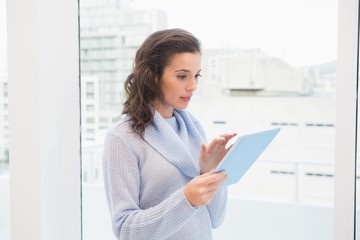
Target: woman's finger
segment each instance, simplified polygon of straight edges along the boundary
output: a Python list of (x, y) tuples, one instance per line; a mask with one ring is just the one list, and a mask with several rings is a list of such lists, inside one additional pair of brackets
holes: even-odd
[(222, 137), (226, 139), (226, 143), (227, 142), (232, 138), (238, 134), (236, 133), (233, 133), (229, 134), (221, 134), (220, 137)]
[(206, 160), (207, 153), (207, 149), (205, 144), (203, 143), (202, 142), (200, 149), (200, 151), (199, 160), (204, 161)]

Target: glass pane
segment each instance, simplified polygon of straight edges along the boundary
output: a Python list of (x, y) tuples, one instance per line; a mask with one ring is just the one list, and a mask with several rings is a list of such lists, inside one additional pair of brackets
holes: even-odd
[[(355, 221), (356, 225), (355, 228), (355, 232), (356, 240), (359, 240), (360, 238), (360, 225), (359, 221), (360, 217), (360, 198), (359, 200), (360, 194), (360, 170), (358, 156), (357, 158), (356, 169), (356, 188), (355, 197), (356, 201), (355, 212), (356, 210)], [(359, 141), (357, 141), (357, 157), (358, 155), (359, 157)], [(360, 136), (359, 132), (359, 128), (356, 136)], [(359, 118), (358, 121), (357, 126), (359, 126)], [(359, 108), (358, 111), (359, 113)]]
[[(357, 102), (358, 100), (357, 107), (357, 130), (356, 139), (357, 137), (356, 145), (357, 143), (356, 150), (356, 172), (355, 187), (356, 185), (355, 196), (356, 202), (355, 209), (356, 213), (355, 218), (356, 227), (355, 225), (355, 234), (356, 240), (360, 240), (360, 225), (359, 221), (360, 217), (360, 165), (359, 161), (360, 147), (360, 143), (359, 139), (360, 135), (360, 127), (359, 129), (360, 123), (360, 119), (359, 115), (360, 111), (359, 101), (359, 89), (360, 91), (359, 80), (360, 72), (358, 72), (357, 85), (358, 86), (357, 93)], [(358, 68), (359, 70), (360, 63), (358, 59)], [(358, 54), (360, 54), (360, 50), (359, 49)]]
[(10, 240), (10, 207), (9, 174), (9, 138), (8, 109), (8, 89), (7, 66), (7, 39), (6, 16), (6, 0), (0, 0), (0, 197), (0, 239)]
[(328, 240), (333, 238), (335, 120), (337, 29), (337, 0), (287, 1), (283, 0), (199, 1), (182, 0), (181, 3), (167, 0), (100, 1), (92, 0), (80, 0), (80, 15), (82, 120), (83, 225), (84, 239), (115, 239), (112, 234), (110, 218), (103, 187), (102, 164), (102, 147), (107, 128), (118, 119), (121, 112), (121, 96), (124, 81), (131, 70), (135, 52), (146, 36), (157, 30), (178, 27), (188, 30), (202, 41), (202, 75), (195, 95), (188, 108), (203, 125), (209, 140), (226, 132), (236, 132), (240, 135), (281, 126), (280, 133), (240, 182), (229, 187), (229, 199), (226, 217), (220, 228), (214, 230), (214, 239), (272, 239), (277, 240), (286, 239)]

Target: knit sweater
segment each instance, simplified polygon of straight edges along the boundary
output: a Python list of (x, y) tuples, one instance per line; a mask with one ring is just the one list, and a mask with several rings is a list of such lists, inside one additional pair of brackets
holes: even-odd
[(200, 150), (200, 144), (205, 141), (205, 134), (199, 122), (188, 112), (184, 110), (175, 110), (174, 114), (178, 125), (178, 132), (173, 129), (159, 113), (155, 111), (153, 123), (145, 129), (144, 140), (131, 130), (131, 122), (128, 116), (109, 129), (105, 140), (103, 158), (104, 182), (105, 189), (112, 220), (113, 231), (117, 239), (127, 240), (178, 239), (184, 240), (201, 239), (207, 240), (212, 239), (212, 228), (216, 228), (222, 223), (225, 213), (227, 197), (227, 188), (220, 188), (212, 200), (207, 206), (193, 207), (188, 201), (183, 192), (183, 186), (194, 177), (200, 174), (198, 159)]

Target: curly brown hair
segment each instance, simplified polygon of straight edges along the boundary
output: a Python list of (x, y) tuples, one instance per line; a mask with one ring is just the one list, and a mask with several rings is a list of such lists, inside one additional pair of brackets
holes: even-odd
[(165, 68), (169, 63), (173, 55), (179, 53), (189, 52), (193, 53), (197, 52), (201, 53), (200, 44), (199, 40), (186, 30), (177, 28), (158, 31), (153, 33), (147, 38), (145, 40), (136, 53), (132, 71), (125, 81), (124, 85), (126, 96), (126, 100), (123, 105), (123, 114), (127, 114), (132, 119), (132, 129), (143, 138), (146, 127), (153, 123), (154, 107), (150, 104), (155, 100), (163, 101), (163, 94), (160, 88), (160, 82)]

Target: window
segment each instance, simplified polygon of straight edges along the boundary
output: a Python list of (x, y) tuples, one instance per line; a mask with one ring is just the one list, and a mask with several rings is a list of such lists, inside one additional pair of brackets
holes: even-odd
[[(17, 220), (12, 222), (12, 239), (81, 239), (80, 214), (79, 160), (78, 127), (79, 120), (77, 88), (79, 84), (71, 81), (78, 78), (77, 42), (73, 42), (78, 36), (76, 23), (78, 19), (76, 1), (64, 1), (55, 9), (51, 3), (40, 8), (36, 8), (37, 4), (32, 0), (22, 1), (23, 7), (19, 9), (17, 1), (8, 1), (7, 12), (9, 23), (8, 33), (9, 79), (8, 92), (10, 112), (15, 112), (19, 115), (9, 114), (10, 136), (13, 140), (11, 147), (11, 202), (11, 218)], [(354, 154), (353, 137), (355, 125), (352, 121), (355, 112), (352, 100), (356, 99), (353, 92), (352, 77), (354, 64), (354, 53), (357, 53), (356, 42), (358, 26), (358, 4), (353, 1), (339, 1), (340, 10), (339, 37), (341, 39), (336, 74), (341, 81), (336, 80), (336, 97), (339, 101), (336, 110), (336, 122), (319, 120), (316, 110), (307, 115), (315, 118), (308, 121), (299, 121), (293, 118), (283, 119), (267, 119), (266, 123), (285, 124), (282, 128), (287, 130), (286, 138), (289, 142), (289, 150), (280, 153), (288, 156), (295, 147), (290, 144), (294, 139), (294, 134), (302, 134), (301, 142), (306, 143), (311, 139), (308, 130), (312, 128), (324, 133), (325, 129), (331, 131), (331, 127), (306, 126), (306, 124), (334, 124), (336, 131), (336, 147), (340, 146), (336, 154), (335, 180), (336, 188), (335, 214), (327, 215), (326, 206), (324, 215), (316, 215), (323, 218), (322, 225), (333, 225), (328, 222), (335, 221), (335, 236), (326, 236), (326, 239), (354, 239), (354, 209), (352, 196), (355, 178), (351, 159)], [(112, 239), (110, 225), (104, 199), (98, 199), (103, 193), (100, 183), (83, 183), (83, 213), (84, 239)], [(256, 207), (258, 212), (273, 210), (271, 217), (283, 212), (284, 202), (280, 201), (269, 209), (258, 204), (266, 193), (261, 193), (260, 196), (253, 196), (242, 203), (241, 215), (246, 216), (246, 210)], [(328, 232), (319, 232), (322, 228), (307, 222), (297, 222), (293, 217), (295, 203), (287, 205), (290, 215), (287, 219), (290, 227), (299, 226), (292, 236), (301, 237), (308, 232), (323, 234)], [(272, 165), (270, 174), (274, 174), (271, 183), (281, 187), (281, 179), (289, 179), (296, 174), (290, 165)], [(234, 122), (238, 119), (227, 119), (222, 115), (203, 124), (213, 126), (207, 131), (213, 133), (234, 128)], [(204, 20), (207, 12), (196, 6), (197, 2), (193, 2), (196, 10), (201, 9), (201, 13), (187, 14), (187, 16), (198, 16), (196, 22), (202, 22), (204, 29), (211, 25), (211, 33), (213, 29), (228, 30), (232, 34), (232, 19), (229, 15), (227, 27), (217, 28), (217, 22), (208, 22)], [(305, 165), (302, 169), (304, 179), (315, 177), (324, 180), (331, 177), (332, 172), (307, 169)], [(175, 26), (174, 17), (179, 12), (178, 5), (174, 11), (171, 2), (152, 1), (161, 3), (158, 8), (170, 10), (167, 16), (169, 23), (167, 27)], [(282, 8), (292, 3), (274, 1), (264, 4), (257, 12), (263, 13), (272, 12), (272, 5)], [(221, 229), (216, 230), (216, 234), (221, 233), (221, 239), (231, 239), (233, 227), (225, 222)], [(330, 142), (313, 146), (311, 141), (308, 146), (314, 150), (314, 158), (324, 154), (322, 150), (331, 148)], [(319, 6), (314, 2), (308, 9), (318, 9), (321, 14), (320, 21), (328, 22), (325, 17), (329, 2)], [(231, 93), (233, 97), (251, 97), (255, 88), (250, 91), (238, 91), (224, 90), (227, 94)], [(220, 93), (219, 89), (209, 87), (206, 91), (199, 89), (197, 98)], [(282, 230), (270, 229), (270, 225), (263, 225), (262, 230), (267, 231), (270, 235), (280, 233), (276, 238), (287, 237)], [(102, 179), (99, 165), (93, 171), (86, 173), (86, 180), (91, 180), (90, 173), (97, 179)], [(262, 39), (255, 34), (260, 24), (253, 23), (251, 27), (255, 26), (252, 34), (246, 36), (251, 36), (256, 49), (258, 44), (255, 40)], [(282, 195), (288, 197), (279, 190), (279, 195), (273, 195), (274, 191), (283, 189), (271, 187), (273, 199), (266, 199), (274, 203)], [(116, 119), (109, 109), (105, 109), (103, 105), (98, 105), (108, 119)], [(95, 147), (90, 142), (88, 154), (101, 153), (101, 146)], [(270, 41), (277, 35), (269, 32), (261, 32), (270, 44), (277, 41)], [(87, 154), (85, 142), (82, 146), (83, 161), (89, 163), (91, 158)], [(308, 210), (319, 210), (323, 203), (316, 204), (310, 209), (302, 209), (301, 213), (306, 214)], [(33, 216), (31, 222), (22, 223), (23, 215)], [(202, 39), (208, 39), (216, 42), (215, 38), (203, 38), (200, 32), (188, 28)], [(311, 30), (306, 36), (311, 36), (304, 43), (317, 39)], [(332, 84), (316, 81), (317, 85), (321, 85), (329, 90)], [(126, 38), (126, 44), (136, 46), (133, 38)], [(303, 22), (295, 23), (296, 29), (305, 29)], [(131, 7), (143, 7), (145, 3), (140, 4), (133, 2)], [(27, 89), (26, 106), (24, 102), (23, 88)], [(249, 77), (243, 86), (253, 86)], [(1, 235), (8, 225), (0, 224)], [(252, 105), (242, 107), (252, 110), (256, 103), (256, 99)], [(239, 40), (222, 37), (230, 43)], [(39, 73), (40, 69), (42, 74), (26, 74), (29, 70)], [(89, 27), (89, 32), (96, 33), (96, 27)], [(267, 156), (278, 156), (278, 152), (274, 153), (267, 152)], [(53, 47), (54, 39), (58, 39), (61, 43)], [(252, 129), (260, 127), (258, 118)], [(100, 2), (105, 5), (105, 1), (90, 1), (92, 5)], [(123, 30), (132, 30), (132, 26), (124, 26)], [(192, 107), (193, 111), (200, 105), (199, 101)], [(319, 102), (314, 102), (313, 107), (318, 110)], [(307, 18), (301, 17), (302, 21), (313, 23)], [(210, 75), (218, 80), (216, 71)], [(325, 24), (321, 32), (327, 35)], [(34, 53), (38, 54), (38, 61), (34, 61)], [(35, 40), (24, 44), (23, 39)], [(234, 209), (236, 202), (232, 202), (229, 206)], [(24, 198), (28, 200), (25, 208), (23, 204)], [(0, 207), (2, 214), (4, 206), (1, 201)], [(224, 6), (232, 6), (231, 3), (224, 2)], [(149, 29), (138, 25), (136, 29)], [(94, 154), (93, 160), (102, 158)], [(104, 126), (99, 126), (100, 136)], [(265, 164), (259, 167), (265, 169), (269, 166)], [(99, 225), (99, 219), (104, 219), (103, 224)], [(292, 14), (288, 14), (286, 20), (291, 19)], [(293, 181), (283, 183), (292, 186)], [(182, 17), (181, 21), (185, 24), (187, 20)], [(24, 31), (28, 29), (37, 29), (37, 31)], [(131, 20), (138, 21), (139, 15)], [(237, 215), (235, 220), (242, 224)], [(323, 41), (324, 46), (331, 42)], [(22, 124), (25, 118), (28, 124)], [(314, 193), (308, 196), (314, 199)], [(261, 66), (258, 61), (254, 66)], [(253, 211), (248, 216), (255, 216)], [(120, 19), (131, 19), (127, 16)], [(268, 216), (262, 213), (261, 218)], [(223, 33), (216, 31), (214, 35)], [(296, 34), (288, 34), (295, 38)], [(295, 5), (295, 9), (302, 9)], [(22, 24), (26, 20), (28, 25)], [(278, 21), (279, 25), (285, 21)], [(127, 58), (128, 64), (132, 60)], [(290, 97), (287, 101), (294, 101)], [(270, 160), (268, 164), (275, 164)], [(265, 19), (272, 20), (271, 16)], [(252, 131), (251, 127), (245, 130)], [(265, 84), (259, 86), (266, 88)], [(0, 215), (1, 220), (5, 215)], [(335, 22), (330, 28), (334, 28)], [(91, 74), (97, 71), (87, 72)], [(259, 197), (256, 201), (253, 197)], [(316, 239), (322, 239), (321, 235)], [(30, 114), (36, 112), (41, 114)], [(326, 171), (327, 167), (321, 169)], [(283, 55), (289, 52), (284, 51)], [(238, 29), (248, 29), (240, 27)], [(227, 221), (232, 221), (227, 217)]]
[(8, 88), (7, 65), (7, 44), (6, 11), (6, 1), (0, 1), (0, 120), (0, 175), (0, 212), (3, 212), (0, 215), (0, 239), (10, 240), (10, 200), (9, 177), (9, 128), (8, 113), (9, 115), (8, 106)]
[[(333, 226), (335, 157), (337, 32), (338, 2), (319, 0), (310, 2), (298, 1), (239, 1), (235, 7), (233, 0), (217, 3), (197, 1), (175, 7), (168, 1), (146, 1), (136, 0), (119, 8), (114, 4), (92, 6), (97, 12), (85, 7), (80, 7), (80, 17), (88, 20), (81, 27), (82, 39), (93, 42), (91, 49), (84, 44), (84, 50), (91, 56), (98, 51), (114, 47), (121, 54), (116, 55), (117, 65), (105, 64), (107, 57), (80, 60), (82, 64), (90, 65), (94, 69), (86, 69), (99, 78), (99, 104), (105, 111), (99, 110), (100, 123), (105, 118), (116, 119), (121, 111), (121, 99), (117, 97), (122, 91), (123, 82), (130, 70), (135, 51), (149, 33), (165, 28), (182, 27), (196, 35), (203, 42), (202, 75), (196, 95), (188, 109), (204, 124), (209, 140), (224, 132), (237, 132), (241, 134), (268, 128), (281, 127), (281, 133), (256, 163), (241, 182), (230, 187), (229, 209), (223, 226), (214, 231), (216, 239), (232, 239), (236, 238), (253, 239), (290, 239), (297, 235), (299, 239), (333, 239)], [(95, 20), (105, 15), (119, 18), (117, 32), (109, 22)], [(86, 225), (87, 220), (83, 222), (84, 234), (88, 240), (95, 234), (93, 225)], [(94, 146), (94, 151), (100, 147), (106, 130), (103, 124), (99, 129), (99, 145)], [(101, 230), (107, 234), (111, 230), (106, 218)], [(268, 231), (255, 231), (259, 224), (267, 226)], [(89, 33), (96, 26), (92, 22), (103, 30)], [(246, 227), (236, 234), (239, 224)], [(87, 0), (81, 0), (80, 6), (87, 6)], [(110, 35), (123, 41), (111, 41)], [(95, 216), (95, 212), (89, 210), (88, 217)], [(323, 222), (321, 226), (314, 228), (316, 222)], [(83, 164), (89, 161), (83, 156)], [(91, 200), (83, 198), (84, 204)], [(149, 24), (148, 18), (155, 19)], [(183, 17), (184, 11), (188, 17)]]
[(86, 123), (95, 123), (95, 119), (90, 117), (87, 117), (86, 119)]
[(8, 84), (9, 83), (5, 82), (3, 84), (3, 97), (6, 98), (7, 98), (8, 94)]
[(94, 112), (95, 108), (95, 106), (93, 105), (88, 104), (87, 106), (86, 104), (86, 111), (89, 112)]

